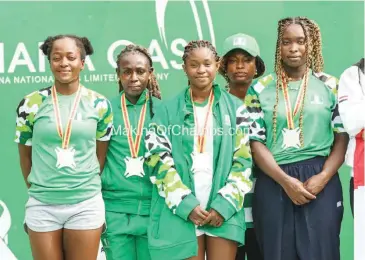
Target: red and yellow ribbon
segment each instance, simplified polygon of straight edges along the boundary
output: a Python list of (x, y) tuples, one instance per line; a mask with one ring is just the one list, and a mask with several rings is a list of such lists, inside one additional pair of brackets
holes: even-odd
[(72, 122), (76, 114), (77, 109), (81, 99), (81, 88), (83, 88), (79, 85), (77, 92), (67, 123), (66, 127), (65, 134), (63, 133), (63, 129), (60, 112), (59, 105), (56, 88), (57, 87), (53, 86), (51, 91), (52, 95), (52, 99), (54, 111), (55, 112), (56, 124), (58, 134), (62, 140), (62, 147), (63, 149), (67, 149), (69, 145), (72, 129)]
[(146, 96), (146, 101), (141, 110), (139, 117), (136, 136), (135, 140), (134, 141), (130, 122), (127, 109), (125, 93), (124, 92), (121, 96), (121, 104), (123, 119), (126, 128), (128, 133), (128, 141), (131, 154), (132, 158), (137, 158), (140, 147), (140, 145), (142, 137), (142, 132), (146, 115), (146, 113), (147, 101), (149, 97), (147, 93)]
[[(208, 107), (204, 121), (203, 132), (200, 136), (200, 134), (199, 133), (197, 138), (198, 144), (198, 151), (199, 153), (203, 153), (204, 152), (206, 137), (206, 129), (208, 121), (209, 116), (212, 111), (212, 109), (214, 98), (213, 90), (212, 89), (209, 96)], [(190, 89), (191, 98), (194, 112), (194, 119), (196, 126), (197, 131), (200, 133), (199, 128), (199, 124), (197, 116), (196, 110), (193, 99), (192, 90)]]
[(287, 123), (289, 129), (295, 129), (294, 118), (296, 116), (299, 111), (301, 106), (304, 101), (304, 85), (306, 80), (307, 74), (307, 72), (304, 76), (302, 82), (300, 86), (299, 91), (295, 105), (293, 112), (289, 94), (287, 81), (286, 83), (284, 72), (282, 78), (282, 89), (286, 111)]

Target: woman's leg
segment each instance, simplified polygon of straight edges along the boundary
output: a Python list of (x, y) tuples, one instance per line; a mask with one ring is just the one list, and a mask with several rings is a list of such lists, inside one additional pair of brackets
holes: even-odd
[(35, 260), (48, 260), (50, 259), (55, 260), (63, 260), (62, 239), (63, 231), (62, 229), (54, 231), (48, 232), (35, 232), (28, 228), (28, 233), (30, 241), (33, 258)]
[(65, 229), (63, 239), (64, 250), (65, 260), (70, 260), (91, 259), (95, 259), (97, 258), (100, 240), (100, 236), (102, 232), (103, 227), (99, 227), (101, 228), (90, 230), (75, 230)]
[(235, 260), (236, 255), (237, 251), (237, 242), (218, 237), (214, 237), (206, 235), (206, 239), (207, 255), (207, 260)]
[(97, 259), (101, 235), (105, 222), (105, 209), (101, 193), (92, 198), (67, 208), (68, 219), (64, 222), (64, 231), (63, 240), (65, 260), (93, 259)]
[(204, 234), (197, 237), (198, 241), (198, 256), (191, 257), (186, 260), (205, 260), (206, 244), (206, 234), (205, 236)]
[(26, 204), (24, 228), (29, 237), (33, 258), (36, 260), (49, 260), (47, 259), (63, 260), (63, 249), (62, 245), (63, 231), (63, 214), (58, 210), (56, 206), (49, 205), (41, 202), (32, 197), (31, 196)]

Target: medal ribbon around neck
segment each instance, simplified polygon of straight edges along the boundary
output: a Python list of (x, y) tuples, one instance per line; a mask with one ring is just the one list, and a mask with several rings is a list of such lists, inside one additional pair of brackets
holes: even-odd
[(146, 109), (147, 101), (149, 97), (147, 93), (146, 94), (146, 101), (141, 110), (139, 117), (137, 129), (136, 139), (134, 140), (133, 138), (132, 131), (129, 118), (126, 104), (126, 100), (125, 93), (123, 93), (121, 97), (122, 112), (123, 116), (123, 120), (128, 132), (128, 141), (131, 154), (132, 158), (137, 158), (140, 147), (140, 145), (142, 137), (142, 132), (144, 124), (146, 113)]
[[(213, 90), (214, 89), (212, 89), (209, 96), (208, 107), (205, 117), (204, 122), (203, 131), (202, 135), (198, 134), (198, 151), (199, 153), (203, 153), (204, 152), (206, 136), (205, 137), (206, 131), (206, 129), (209, 116), (212, 111), (212, 107), (214, 99)], [(193, 107), (194, 113), (194, 119), (196, 126), (198, 132), (199, 130), (199, 124), (197, 116), (197, 114), (193, 99), (193, 94), (191, 89), (190, 88), (191, 99)]]
[(289, 94), (287, 81), (286, 83), (284, 72), (282, 75), (282, 89), (286, 111), (287, 123), (289, 129), (293, 129), (295, 128), (294, 119), (295, 115), (298, 113), (301, 106), (304, 101), (303, 96), (304, 98), (304, 85), (306, 81), (306, 77), (308, 76), (306, 72), (302, 80), (302, 82), (300, 86), (297, 98), (294, 109), (294, 111), (292, 111), (292, 107)]
[(63, 129), (60, 112), (58, 99), (57, 97), (57, 93), (55, 85), (54, 85), (51, 90), (52, 94), (52, 99), (56, 120), (56, 125), (58, 134), (62, 140), (62, 148), (64, 149), (68, 149), (69, 144), (72, 130), (72, 122), (76, 114), (77, 109), (81, 99), (81, 90), (82, 86), (80, 85), (79, 85), (75, 99), (67, 122), (65, 133), (63, 133)]

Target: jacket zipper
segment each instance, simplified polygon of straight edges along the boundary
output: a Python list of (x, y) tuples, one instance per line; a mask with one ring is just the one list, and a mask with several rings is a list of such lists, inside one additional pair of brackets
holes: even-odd
[[(208, 208), (210, 208), (210, 205), (212, 201), (212, 197), (214, 185), (215, 171), (216, 170), (214, 166), (214, 136), (213, 137), (213, 164), (212, 181), (211, 189), (207, 205)], [(216, 112), (213, 111), (213, 118), (214, 118), (212, 123), (213, 125), (213, 129), (214, 127), (214, 121), (218, 122), (218, 120)]]
[[(134, 121), (133, 119), (134, 125), (133, 127), (132, 125), (132, 135), (133, 137), (134, 127), (138, 127), (138, 121), (139, 120), (136, 120), (138, 116), (137, 110), (136, 106), (138, 105), (133, 105), (134, 117)], [(141, 209), (141, 200), (139, 200), (137, 209), (137, 213), (139, 216)], [(140, 191), (140, 195), (142, 198), (143, 192), (142, 183), (140, 182), (139, 181)], [(138, 128), (136, 129), (138, 132)], [(138, 157), (138, 154), (137, 155)]]

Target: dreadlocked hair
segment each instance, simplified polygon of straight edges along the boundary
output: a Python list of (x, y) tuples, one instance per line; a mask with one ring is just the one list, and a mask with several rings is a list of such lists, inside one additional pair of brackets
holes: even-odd
[[(152, 58), (150, 54), (147, 49), (139, 45), (130, 44), (125, 47), (120, 53), (117, 57), (117, 74), (120, 70), (120, 61), (123, 57), (124, 56), (131, 53), (136, 53), (144, 55), (147, 59), (148, 59), (150, 68), (154, 67), (153, 66)], [(152, 71), (147, 87), (150, 96), (153, 96), (159, 99), (161, 99), (161, 94), (158, 82), (156, 78), (154, 73)], [(150, 113), (151, 119), (154, 115), (153, 108), (153, 104), (152, 97), (149, 98), (150, 109)], [(118, 81), (119, 87), (119, 92), (123, 90), (123, 87), (120, 80)]]
[[(186, 64), (186, 60), (189, 54), (194, 50), (200, 48), (207, 48), (212, 51), (213, 54), (215, 58), (215, 61), (218, 62), (220, 61), (220, 57), (219, 57), (217, 52), (216, 49), (211, 42), (204, 40), (193, 40), (195, 41), (191, 41), (185, 46), (184, 51), (182, 58), (182, 59), (185, 65)], [(190, 85), (190, 81), (188, 81), (188, 85)]]
[(303, 79), (304, 85), (303, 101), (300, 108), (299, 126), (300, 130), (300, 143), (302, 147), (304, 145), (303, 124), (303, 114), (308, 82), (308, 70), (310, 69), (316, 73), (323, 71), (324, 63), (322, 53), (322, 48), (321, 35), (319, 27), (314, 21), (304, 17), (295, 17), (291, 18), (287, 18), (283, 19), (278, 22), (278, 36), (276, 45), (275, 62), (275, 72), (277, 76), (276, 87), (276, 98), (273, 110), (273, 136), (274, 144), (276, 143), (277, 133), (276, 134), (277, 126), (277, 114), (279, 99), (279, 92), (284, 84), (288, 85), (289, 79), (283, 67), (281, 53), (281, 45), (284, 32), (289, 25), (296, 24), (300, 25), (304, 32), (305, 36), (306, 58), (306, 71)]
[(80, 52), (81, 60), (85, 60), (86, 56), (88, 55), (92, 55), (94, 51), (92, 46), (88, 38), (84, 37), (80, 37), (75, 35), (67, 34), (63, 35), (49, 36), (40, 47), (40, 50), (42, 50), (43, 54), (47, 56), (48, 60), (50, 60), (50, 56), (54, 42), (60, 39), (69, 38), (74, 40), (77, 46), (80, 50)]

